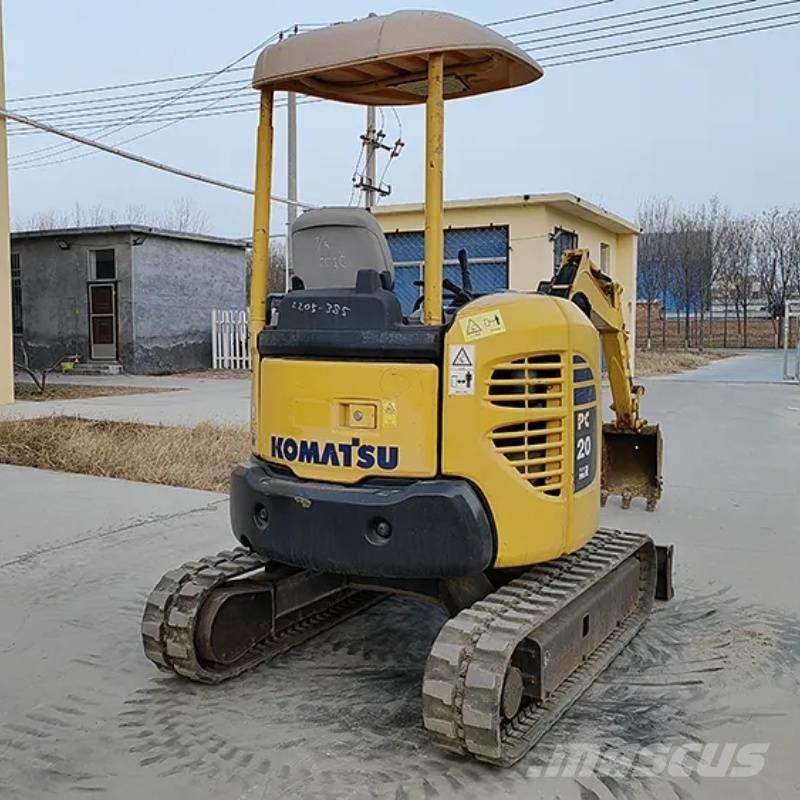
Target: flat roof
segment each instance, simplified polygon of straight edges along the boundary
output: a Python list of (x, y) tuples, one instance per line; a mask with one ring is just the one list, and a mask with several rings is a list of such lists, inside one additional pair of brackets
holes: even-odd
[(192, 241), (201, 243), (242, 248), (247, 247), (247, 240), (227, 238), (197, 233), (177, 231), (142, 225), (127, 224), (105, 225), (86, 227), (73, 227), (39, 230), (17, 231), (11, 232), (11, 239), (58, 238), (65, 238), (98, 235), (121, 234), (137, 234), (156, 237)]
[[(640, 233), (640, 228), (635, 224), (572, 193), (541, 193), (455, 200), (446, 201), (444, 205), (446, 211), (458, 209), (521, 206), (549, 205), (579, 218), (598, 224), (615, 233)], [(373, 213), (379, 217), (384, 214), (423, 213), (423, 203), (404, 203), (378, 206), (373, 209)]]

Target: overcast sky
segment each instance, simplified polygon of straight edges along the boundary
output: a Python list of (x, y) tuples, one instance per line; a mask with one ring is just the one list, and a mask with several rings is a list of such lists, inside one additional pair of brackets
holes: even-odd
[[(716, 193), (737, 212), (800, 203), (800, 25), (751, 35), (548, 70), (542, 80), (528, 87), (447, 104), (445, 197), (458, 198), (557, 191), (571, 191), (630, 218), (643, 198), (667, 194), (682, 202), (697, 202)], [(221, 68), (280, 28), (297, 23), (319, 23), (403, 7), (379, 0), (281, 3), (267, 0), (139, 0), (135, 4), (98, 0), (4, 0), (8, 105), (21, 96), (150, 79)], [(19, 224), (38, 211), (67, 212), (77, 202), (86, 207), (101, 205), (121, 211), (138, 203), (158, 211), (185, 197), (208, 214), (215, 234), (249, 235), (252, 205), (247, 197), (156, 172), (102, 153), (64, 163), (11, 171), (12, 219)], [(346, 204), (364, 118), (362, 109), (325, 102), (298, 108), (300, 199), (316, 204)], [(184, 168), (247, 185), (252, 183), (256, 113), (186, 121), (129, 145), (130, 149)], [(392, 202), (420, 200), (422, 191), (422, 109), (399, 109), (406, 147), (386, 177), (393, 187)], [(500, 0), (490, 3), (467, 1), (429, 4), (483, 22), (574, 4), (577, 0)], [(657, 5), (668, 0), (616, 0), (601, 6), (498, 28), (506, 33)], [(285, 112), (277, 111), (275, 193), (285, 193)], [(11, 156), (59, 143), (48, 136), (11, 137)], [(285, 209), (273, 204), (273, 231), (284, 230)], [(389, 140), (397, 137), (397, 121), (387, 108), (384, 121)], [(751, 17), (800, 11), (800, 5), (789, 4)], [(148, 129), (136, 127), (107, 138), (112, 143)], [(719, 25), (748, 19), (737, 16), (719, 20)], [(725, 0), (698, 0), (698, 5), (715, 5)], [(658, 30), (629, 38), (658, 36)], [(756, 7), (775, 0), (754, 0)]]

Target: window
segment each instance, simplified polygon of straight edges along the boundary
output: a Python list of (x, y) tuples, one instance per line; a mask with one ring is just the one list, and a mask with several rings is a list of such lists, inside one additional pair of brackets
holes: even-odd
[(610, 261), (610, 245), (600, 242), (600, 268), (602, 272), (610, 275), (611, 266)]
[(22, 287), (21, 282), (20, 258), (18, 253), (11, 253), (11, 277), (12, 299), (12, 311), (13, 331), (14, 335), (23, 335), (23, 329)]
[(91, 275), (91, 279), (96, 281), (111, 280), (116, 280), (115, 249), (99, 249), (90, 251)]
[(562, 257), (563, 253), (567, 250), (578, 248), (578, 236), (576, 232), (567, 230), (556, 226), (550, 236), (550, 238), (553, 243), (554, 263), (554, 273), (560, 269)]

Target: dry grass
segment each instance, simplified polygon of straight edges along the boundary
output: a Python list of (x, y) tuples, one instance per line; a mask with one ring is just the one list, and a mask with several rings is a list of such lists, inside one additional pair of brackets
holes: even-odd
[(114, 421), (95, 421), (72, 417), (50, 417), (37, 419), (0, 422), (0, 462), (9, 464), (215, 491), (227, 491), (231, 471), (234, 465), (248, 458), (250, 451), (250, 438), (247, 429), (235, 426), (201, 424), (194, 427), (173, 427)]
[(636, 355), (636, 376), (640, 377), (681, 372), (698, 368), (732, 355), (731, 353), (706, 350), (702, 351), (682, 350), (651, 351), (637, 350)]
[(169, 392), (180, 390), (165, 388), (133, 387), (128, 386), (106, 385), (65, 384), (61, 383), (46, 385), (45, 392), (41, 393), (33, 383), (16, 383), (15, 388), (15, 399), (21, 401), (43, 401), (81, 399), (121, 395), (132, 395)]

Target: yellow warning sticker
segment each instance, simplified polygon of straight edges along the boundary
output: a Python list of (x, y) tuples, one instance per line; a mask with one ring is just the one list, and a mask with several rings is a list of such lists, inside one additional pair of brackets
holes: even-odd
[(397, 427), (398, 419), (397, 402), (394, 400), (384, 400), (382, 407), (382, 418), (384, 427), (390, 428)]
[(505, 328), (502, 316), (499, 310), (493, 310), (463, 318), (459, 320), (465, 340), (469, 341), (505, 332)]

